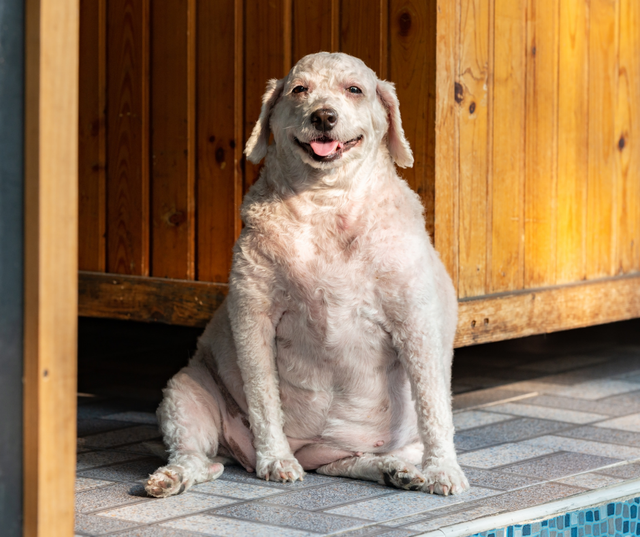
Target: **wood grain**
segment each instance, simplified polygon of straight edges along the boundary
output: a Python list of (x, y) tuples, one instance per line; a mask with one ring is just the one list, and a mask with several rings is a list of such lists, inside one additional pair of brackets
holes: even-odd
[(414, 167), (400, 170), (401, 175), (419, 195), (425, 208), (425, 217), (427, 229), (432, 238), (434, 229), (435, 179), (435, 117), (436, 35), (435, 22), (436, 0), (423, 1), (411, 0), (390, 0), (389, 61), (390, 68), (389, 77), (396, 85), (396, 90), (400, 103), (400, 108), (404, 130), (414, 155)]
[(108, 58), (107, 66), (108, 70), (107, 95), (109, 105), (107, 117), (108, 122), (107, 145), (108, 179), (107, 244), (108, 248), (107, 265), (108, 272), (128, 274), (149, 275), (149, 0), (112, 0), (108, 2), (108, 29), (107, 36)]
[(617, 91), (617, 0), (591, 0), (590, 5), (589, 63), (589, 129), (588, 190), (586, 244), (586, 278), (595, 278), (614, 274), (617, 223), (614, 193), (616, 189), (615, 152), (618, 142), (614, 128), (615, 122), (615, 98)]
[(84, 270), (106, 271), (106, 75), (106, 0), (80, 0), (79, 113), (78, 163), (79, 183), (79, 267)]
[(195, 152), (189, 150), (195, 118), (190, 109), (194, 102), (189, 62), (195, 60), (195, 55), (191, 55), (190, 36), (195, 35), (195, 28), (189, 28), (190, 9), (195, 9), (195, 0), (167, 0), (152, 4), (151, 14), (152, 36), (150, 53), (151, 73), (150, 147), (151, 151), (151, 272), (152, 276), (185, 279), (195, 279), (195, 168), (189, 165), (191, 160), (195, 160)]
[(133, 276), (116, 275), (88, 272), (79, 272), (79, 315), (84, 316), (153, 322), (187, 326), (205, 326), (226, 296), (229, 287), (225, 284)]
[(238, 31), (236, 10), (240, 0), (228, 0), (214, 4), (206, 0), (198, 3), (197, 34), (198, 61), (197, 138), (197, 172), (198, 280), (221, 282), (227, 281), (231, 263), (232, 248), (236, 238), (236, 222), (240, 200), (242, 180), (241, 165), (242, 137), (238, 130), (242, 125), (237, 113), (238, 108), (242, 109), (242, 78), (238, 72), (236, 49), (238, 41), (243, 40)]
[[(618, 321), (640, 317), (640, 276), (634, 275), (569, 285), (520, 291), (460, 301), (458, 329), (455, 343), (457, 347)], [(228, 285), (211, 283), (80, 272), (79, 315), (164, 323), (188, 326), (205, 326), (228, 292)]]
[(527, 19), (527, 50), (526, 94), (525, 199), (524, 288), (532, 288), (555, 284), (556, 279), (557, 195), (558, 76), (558, 47), (559, 9), (557, 0), (528, 0)]
[(293, 20), (292, 33), (292, 40), (293, 50), (292, 63), (294, 64), (305, 55), (322, 51), (332, 52), (332, 30), (333, 10), (336, 6), (331, 2), (320, 2), (313, 0), (293, 0), (292, 7)]
[(489, 45), (492, 38), (491, 4), (490, 0), (460, 0), (460, 7), (459, 80), (460, 90), (457, 94), (459, 100), (457, 108), (459, 127), (459, 190), (460, 227), (459, 232), (459, 287), (458, 292), (460, 297), (484, 295), (487, 273), (488, 183), (491, 138), (489, 128), (489, 121), (492, 110), (489, 92), (492, 58), (489, 54)]
[(491, 256), (491, 268), (489, 292), (496, 292), (519, 289), (523, 287), (524, 237), (524, 210), (525, 88), (526, 69), (525, 64), (526, 0), (495, 0), (494, 45), (493, 126), (491, 197), (492, 201)]
[[(267, 2), (260, 0), (246, 0), (244, 14), (244, 57), (245, 109), (244, 127), (244, 141), (248, 139), (259, 116), (261, 107), (261, 99), (269, 79), (285, 77), (291, 67), (291, 0), (274, 0)], [(260, 166), (245, 161), (244, 192), (252, 186), (259, 176)]]
[(590, 282), (524, 291), (463, 301), (459, 305), (458, 329), (455, 341), (456, 347), (583, 327), (630, 319), (640, 317), (640, 275), (603, 279)]
[(41, 0), (26, 3), (25, 64), (25, 293), (24, 314), (24, 479), (23, 528), (25, 537), (66, 537), (74, 534), (74, 495), (76, 452), (76, 382), (78, 237), (79, 5), (78, 0)]
[(563, 283), (578, 281), (584, 278), (586, 271), (586, 217), (589, 138), (589, 16), (586, 2), (562, 1), (560, 5), (559, 36), (558, 107), (558, 158), (557, 197), (556, 282)]
[(458, 26), (457, 3), (446, 0), (438, 0), (437, 7), (438, 16), (437, 23), (436, 58), (438, 68), (436, 80), (436, 137), (435, 160), (435, 199), (434, 244), (456, 288), (458, 287), (458, 213), (459, 185), (458, 181), (459, 135), (455, 100), (456, 84), (458, 77), (456, 51), (458, 40)]
[(387, 0), (341, 0), (341, 10), (340, 51), (360, 58), (365, 64), (376, 72), (379, 78), (384, 79), (388, 76), (388, 57), (387, 14), (389, 9)]
[(617, 138), (616, 165), (618, 191), (616, 204), (619, 231), (616, 256), (616, 273), (627, 273), (640, 270), (640, 6), (636, 0), (620, 0), (619, 19), (619, 45), (618, 84), (615, 133)]

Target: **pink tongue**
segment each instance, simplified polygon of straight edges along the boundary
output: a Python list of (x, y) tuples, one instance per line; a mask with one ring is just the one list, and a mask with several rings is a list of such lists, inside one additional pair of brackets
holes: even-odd
[(312, 141), (310, 144), (315, 154), (319, 156), (326, 156), (332, 153), (338, 148), (339, 142), (337, 141), (324, 142), (316, 141)]

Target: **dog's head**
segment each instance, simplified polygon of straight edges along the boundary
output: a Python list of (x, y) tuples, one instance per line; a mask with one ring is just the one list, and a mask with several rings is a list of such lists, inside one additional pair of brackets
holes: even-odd
[(335, 168), (353, 160), (362, 159), (376, 151), (381, 144), (386, 144), (392, 158), (399, 167), (410, 167), (413, 163), (413, 156), (402, 127), (397, 96), (393, 83), (380, 80), (361, 60), (342, 53), (329, 54), (324, 52), (303, 57), (284, 79), (269, 81), (263, 100), (260, 117), (245, 148), (245, 153), (249, 161), (257, 164), (265, 157), (271, 131), (279, 150), (283, 149), (310, 166), (319, 169)]

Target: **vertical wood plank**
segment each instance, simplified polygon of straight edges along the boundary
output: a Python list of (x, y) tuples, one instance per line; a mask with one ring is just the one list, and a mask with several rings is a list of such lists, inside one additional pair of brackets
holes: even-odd
[(456, 58), (457, 54), (458, 32), (459, 22), (457, 9), (459, 3), (446, 0), (437, 0), (437, 31), (436, 54), (437, 61), (436, 96), (435, 208), (434, 231), (434, 244), (456, 288), (458, 287), (458, 194), (459, 190), (458, 179), (458, 125), (455, 98), (455, 83), (458, 77)]
[(617, 0), (591, 0), (590, 5), (589, 67), (589, 143), (586, 247), (587, 279), (613, 274), (615, 261), (614, 256), (616, 240), (614, 222), (617, 223), (615, 201), (615, 152), (618, 140), (615, 131), (615, 100), (617, 85), (617, 41), (616, 30)]
[(387, 22), (388, 4), (387, 0), (341, 0), (341, 22), (340, 45), (341, 51), (359, 58), (368, 66), (376, 72), (379, 78), (383, 79), (388, 76), (388, 37)]
[(558, 87), (558, 30), (559, 8), (557, 0), (529, 0), (527, 18), (526, 156), (525, 199), (525, 239), (524, 288), (531, 288), (554, 284), (556, 275), (557, 171)]
[(197, 33), (197, 159), (197, 214), (198, 280), (226, 283), (230, 269), (232, 250), (236, 235), (239, 202), (241, 195), (242, 174), (240, 166), (243, 141), (241, 137), (242, 119), (242, 49), (238, 50), (238, 42), (242, 42), (241, 26), (242, 21), (241, 0), (227, 0), (215, 3), (205, 0), (198, 1)]
[(152, 5), (151, 16), (152, 34), (151, 51), (151, 113), (150, 117), (151, 139), (151, 220), (152, 224), (151, 245), (151, 274), (158, 277), (194, 279), (195, 239), (193, 221), (195, 216), (193, 167), (188, 164), (196, 156), (188, 150), (194, 126), (190, 112), (192, 84), (189, 67), (191, 47), (188, 42), (195, 29), (189, 27), (190, 4), (193, 10), (193, 3), (186, 0), (168, 0)]
[(84, 270), (104, 272), (106, 268), (106, 120), (105, 116), (106, 102), (106, 0), (80, 0), (80, 47), (79, 68), (80, 72), (79, 111), (79, 137), (78, 141), (79, 163), (79, 269)]
[[(245, 117), (244, 142), (248, 139), (259, 116), (261, 105), (261, 97), (265, 91), (267, 80), (274, 78), (283, 78), (291, 68), (291, 0), (275, 0), (267, 2), (260, 0), (246, 0), (244, 22), (245, 69), (244, 74), (245, 88)], [(260, 167), (245, 160), (245, 193), (258, 178)]]
[(460, 90), (457, 94), (460, 101), (458, 110), (459, 118), (460, 216), (459, 257), (460, 261), (459, 276), (459, 294), (460, 298), (485, 294), (487, 255), (487, 182), (489, 170), (490, 134), (488, 128), (491, 101), (488, 94), (489, 86), (490, 0), (460, 0), (460, 10), (459, 81)]
[(525, 108), (525, 71), (526, 0), (495, 0), (494, 55), (493, 136), (492, 159), (492, 193), (491, 269), (490, 292), (496, 292), (519, 289), (523, 286), (524, 222), (523, 214), (524, 176)]
[(78, 229), (78, 140), (79, 0), (41, 0), (26, 3), (25, 76), (25, 271), (24, 368), (24, 536), (29, 537), (65, 537), (74, 534), (74, 493), (76, 453), (76, 385)]
[(557, 198), (556, 283), (561, 284), (581, 280), (585, 277), (587, 187), (589, 139), (589, 15), (587, 3), (570, 0), (561, 0), (560, 5), (559, 36), (558, 105), (558, 158)]
[(619, 229), (617, 260), (617, 272), (627, 273), (640, 268), (640, 4), (635, 0), (620, 0), (619, 21), (619, 53), (618, 88), (616, 114), (616, 135), (617, 139), (616, 168), (618, 174), (619, 196), (617, 204), (618, 209)]
[(107, 198), (108, 202), (107, 221), (107, 268), (109, 272), (145, 276), (149, 274), (149, 63), (149, 0), (110, 0), (108, 4), (108, 25), (107, 40), (109, 53), (107, 62), (108, 74), (107, 88), (108, 110), (107, 156), (108, 168)]
[(419, 194), (425, 208), (426, 227), (433, 238), (434, 225), (435, 151), (435, 127), (436, 27), (436, 1), (400, 0), (390, 0), (389, 77), (396, 85), (404, 130), (414, 154), (414, 166), (400, 171), (402, 175), (413, 189)]
[(293, 43), (293, 55), (292, 60), (293, 64), (306, 55), (322, 51), (332, 51), (332, 22), (334, 5), (330, 2), (320, 2), (313, 0), (293, 0), (292, 8), (293, 12), (293, 29), (292, 33)]

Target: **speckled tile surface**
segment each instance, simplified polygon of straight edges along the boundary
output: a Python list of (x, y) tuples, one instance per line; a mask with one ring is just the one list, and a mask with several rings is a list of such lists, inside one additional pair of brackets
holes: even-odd
[(189, 492), (167, 498), (150, 500), (146, 502), (100, 512), (99, 516), (115, 519), (132, 521), (142, 523), (149, 523), (194, 513), (200, 512), (233, 503), (232, 499), (200, 494)]
[(555, 479), (603, 467), (619, 462), (621, 460), (579, 453), (565, 452), (556, 453), (536, 459), (517, 463), (505, 467), (499, 468), (501, 472), (548, 479)]
[[(482, 364), (472, 363), (461, 382), (471, 391), (454, 396), (456, 436), (459, 460), (473, 488), (463, 495), (445, 497), (417, 492), (404, 492), (373, 483), (308, 473), (303, 482), (283, 484), (261, 480), (237, 466), (227, 466), (219, 480), (197, 485), (183, 494), (165, 499), (146, 498), (142, 482), (163, 462), (150, 453), (147, 443), (159, 438), (153, 410), (139, 405), (131, 408), (105, 400), (83, 401), (78, 412), (84, 437), (79, 439), (76, 515), (76, 534), (86, 537), (108, 534), (120, 537), (287, 536), (341, 535), (345, 537), (406, 537), (511, 510), (522, 509), (640, 477), (640, 420), (640, 346), (606, 353), (576, 354), (544, 360), (531, 355), (519, 362), (509, 358), (489, 356), (490, 370), (482, 372)], [(477, 379), (502, 379), (499, 387), (477, 390)]]

